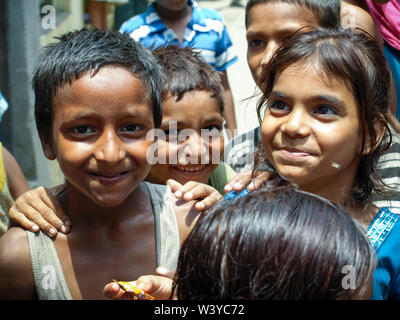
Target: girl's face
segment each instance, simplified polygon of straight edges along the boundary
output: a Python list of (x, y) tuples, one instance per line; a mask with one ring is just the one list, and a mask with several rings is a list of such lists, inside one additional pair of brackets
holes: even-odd
[(312, 13), (305, 7), (295, 4), (290, 4), (282, 2), (272, 2), (268, 3), (257, 4), (248, 11), (248, 22), (246, 35), (248, 44), (247, 58), (248, 64), (255, 82), (259, 84), (263, 68), (270, 60), (273, 54), (280, 45), (284, 38), (301, 28), (306, 26), (318, 24)]
[(342, 80), (332, 77), (321, 77), (317, 71), (318, 65), (311, 66), (297, 63), (280, 72), (277, 76), (270, 96), (267, 103), (267, 107), (261, 129), (264, 150), (269, 160), (281, 176), (297, 184), (303, 189), (329, 198), (327, 194), (321, 194), (322, 190), (329, 188), (333, 192), (344, 194), (350, 192), (360, 159), (361, 139), (361, 133), (357, 102)]
[(55, 96), (53, 113), (52, 140), (49, 144), (43, 143), (46, 156), (50, 159), (57, 159), (69, 186), (70, 190), (77, 191), (101, 206), (106, 207), (116, 206), (124, 202), (146, 176), (150, 167), (146, 160), (146, 152), (153, 141), (146, 141), (146, 133), (154, 127), (153, 114), (150, 100), (142, 82), (131, 73), (123, 68), (117, 67), (102, 67), (93, 78), (87, 74), (60, 89)]
[(164, 163), (156, 163), (151, 168), (148, 180), (161, 184), (165, 184), (168, 179), (173, 179), (183, 184), (189, 181), (197, 181), (203, 183), (207, 183), (211, 174), (217, 167), (223, 155), (224, 140), (222, 135), (223, 119), (220, 108), (216, 99), (211, 97), (210, 91), (192, 91), (185, 93), (180, 101), (176, 101), (176, 97), (170, 96), (163, 102), (163, 120), (160, 129), (164, 131), (165, 135), (165, 139), (158, 139), (158, 159), (165, 159)]

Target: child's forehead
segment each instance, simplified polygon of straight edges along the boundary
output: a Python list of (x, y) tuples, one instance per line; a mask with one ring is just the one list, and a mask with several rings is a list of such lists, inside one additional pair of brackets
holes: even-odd
[[(283, 1), (267, 1), (254, 4), (248, 11), (246, 15), (247, 23), (247, 27), (252, 23), (259, 22), (255, 20), (260, 20), (267, 21), (273, 19), (273, 18), (278, 19), (283, 23), (289, 24), (293, 21), (304, 24), (309, 24), (311, 21), (313, 24), (317, 24), (316, 18), (311, 10), (304, 4), (295, 1), (291, 2)], [(267, 17), (263, 13), (267, 10), (270, 15), (271, 16)]]

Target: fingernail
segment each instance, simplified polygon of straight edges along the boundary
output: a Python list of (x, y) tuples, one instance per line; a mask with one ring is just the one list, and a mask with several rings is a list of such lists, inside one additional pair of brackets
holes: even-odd
[(197, 206), (197, 207), (199, 210), (203, 210), (205, 207), (206, 206), (202, 203), (198, 203)]
[(32, 225), (31, 229), (33, 232), (37, 232), (41, 229), (36, 225)]
[(237, 189), (241, 189), (242, 188), (242, 184), (237, 182), (232, 186)]
[(228, 192), (232, 191), (232, 186), (229, 184), (224, 187), (224, 191)]
[(193, 193), (189, 192), (187, 193), (186, 194), (186, 198), (188, 199), (192, 199), (193, 197)]
[(178, 191), (175, 192), (175, 196), (178, 198), (182, 197), (182, 192), (178, 190)]
[(55, 236), (57, 232), (54, 228), (50, 228), (48, 233), (50, 233), (48, 234), (52, 237)]
[(62, 225), (61, 228), (61, 232), (63, 233), (67, 233), (69, 229), (66, 225)]

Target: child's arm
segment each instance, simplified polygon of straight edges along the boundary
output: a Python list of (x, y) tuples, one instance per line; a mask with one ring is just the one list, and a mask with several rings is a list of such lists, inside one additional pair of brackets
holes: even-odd
[(5, 170), (7, 177), (8, 185), (12, 198), (15, 200), (23, 193), (29, 190), (30, 188), (22, 171), (19, 165), (15, 159), (9, 151), (2, 145), (3, 161)]
[(12, 225), (19, 226), (27, 230), (34, 232), (41, 230), (51, 237), (53, 237), (57, 234), (57, 230), (64, 233), (68, 233), (71, 225), (71, 221), (61, 206), (53, 193), (57, 194), (59, 190), (63, 190), (66, 186), (62, 185), (53, 188), (49, 190), (43, 187), (39, 187), (35, 189), (26, 192), (19, 197), (9, 211), (10, 221)]
[(0, 239), (0, 300), (29, 299), (34, 299), (36, 295), (35, 291), (29, 247), (26, 232), (19, 228), (12, 228), (5, 233)]

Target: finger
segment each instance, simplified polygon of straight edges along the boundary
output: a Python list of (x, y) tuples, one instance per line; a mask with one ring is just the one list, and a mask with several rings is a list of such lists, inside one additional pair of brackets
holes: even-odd
[(157, 299), (169, 299), (171, 295), (172, 287), (173, 280), (167, 277), (151, 275), (146, 275), (148, 276), (143, 276), (139, 278), (136, 282), (136, 287), (142, 290)]
[(185, 198), (184, 199), (184, 200), (189, 201), (193, 199), (193, 193), (194, 189), (199, 188), (197, 187), (202, 186), (204, 185), (200, 183), (195, 181), (189, 181), (182, 186), (179, 191), (181, 193), (181, 197)]
[(17, 226), (21, 227), (26, 230), (29, 230), (35, 233), (39, 231), (40, 227), (27, 218), (26, 218), (24, 214), (21, 213), (13, 207), (12, 207), (9, 212), (10, 222), (10, 227), (13, 226)]
[[(125, 299), (127, 295), (126, 296), (126, 292), (122, 289), (120, 287), (117, 283), (113, 282), (115, 283), (109, 283), (104, 287), (103, 292), (104, 296), (109, 299)], [(132, 300), (132, 295), (131, 298)]]
[(236, 175), (233, 179), (230, 180), (224, 188), (224, 191), (227, 192), (231, 192), (232, 190), (236, 191), (240, 191), (250, 183), (252, 178), (252, 173), (250, 172), (246, 173), (244, 173)]
[[(174, 195), (178, 198), (182, 197), (181, 196), (179, 193), (180, 187), (181, 189), (183, 185), (175, 180), (171, 179), (168, 179), (167, 181), (167, 185), (170, 186), (172, 192), (176, 194)], [(178, 195), (177, 193), (178, 191)]]
[(53, 194), (50, 190), (46, 190), (46, 195), (42, 197), (43, 202), (49, 207), (47, 208), (52, 210), (46, 210), (46, 219), (61, 232), (65, 233), (69, 232), (69, 228), (70, 228), (72, 224), (71, 220), (64, 210), (57, 198)]
[(252, 191), (253, 190), (255, 190), (261, 187), (264, 183), (270, 179), (271, 175), (271, 174), (266, 172), (264, 173), (263, 173), (254, 178), (248, 186), (247, 188)]
[(214, 206), (216, 203), (220, 202), (223, 198), (223, 196), (218, 193), (213, 193), (213, 194), (207, 197), (201, 201), (196, 203), (195, 206), (195, 207), (198, 211), (202, 211), (207, 210)]

